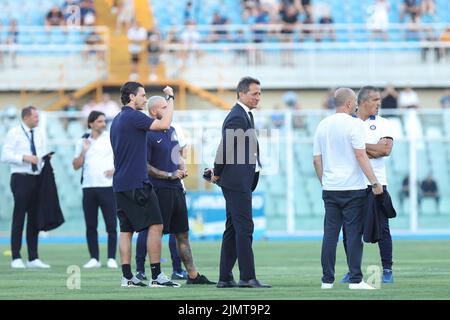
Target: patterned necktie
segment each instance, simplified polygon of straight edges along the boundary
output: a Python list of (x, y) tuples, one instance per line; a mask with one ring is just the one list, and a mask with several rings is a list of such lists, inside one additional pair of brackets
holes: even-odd
[[(36, 150), (34, 140), (34, 134), (33, 129), (30, 130), (31, 136), (31, 150), (33, 155), (36, 155)], [(32, 171), (34, 172), (38, 170), (38, 168), (36, 164), (32, 164)]]

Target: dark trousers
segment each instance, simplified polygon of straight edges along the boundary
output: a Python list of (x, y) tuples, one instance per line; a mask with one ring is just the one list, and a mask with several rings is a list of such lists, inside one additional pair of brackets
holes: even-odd
[(14, 207), (12, 219), (11, 236), (11, 243), (12, 259), (17, 259), (21, 258), (20, 252), (22, 244), (22, 236), (25, 219), (25, 215), (27, 214), (26, 239), (28, 250), (28, 260), (30, 261), (38, 259), (38, 236), (39, 232), (36, 225), (37, 202), (38, 190), (38, 176), (15, 173), (11, 175), (10, 185), (14, 200)]
[[(378, 241), (379, 250), (383, 269), (392, 269), (393, 262), (392, 254), (393, 250), (391, 232), (390, 234), (389, 219), (384, 214), (380, 214), (380, 222), (382, 226), (382, 239)], [(346, 232), (345, 225), (342, 229), (343, 233), (343, 239), (344, 249), (347, 255)], [(384, 187), (385, 192), (387, 187)]]
[(246, 281), (256, 278), (255, 272), (254, 257), (252, 247), (254, 224), (252, 218), (252, 195), (251, 191), (245, 192), (240, 192), (222, 188), (222, 190), (226, 203), (226, 221), (225, 230), (223, 234), (222, 241), (220, 263), (220, 270), (219, 281), (228, 281), (233, 279), (232, 271), (237, 259), (240, 272), (240, 280)]
[(367, 190), (340, 191), (323, 191), (323, 198), (325, 206), (324, 233), (322, 245), (321, 260), (323, 272), (322, 283), (334, 283), (336, 253), (336, 249), (341, 228), (344, 225), (347, 237), (346, 241), (347, 245), (347, 263), (349, 268), (350, 278), (350, 283), (358, 283), (362, 281), (362, 273), (361, 268), (363, 249), (363, 244), (362, 240), (364, 221), (364, 205), (367, 198)]
[(86, 226), (86, 235), (88, 248), (90, 257), (99, 260), (99, 255), (98, 234), (97, 230), (98, 224), (98, 209), (101, 208), (108, 236), (108, 258), (115, 259), (117, 247), (117, 223), (116, 208), (113, 190), (112, 187), (100, 187), (96, 188), (83, 188), (83, 207)]
[[(140, 232), (139, 232), (136, 245), (136, 271), (141, 273), (145, 273), (145, 263), (147, 252), (147, 243), (148, 229), (146, 229)], [(174, 234), (170, 234), (169, 239), (169, 246), (172, 262), (173, 271), (180, 272), (182, 271), (181, 260), (178, 254), (176, 243), (176, 238)]]

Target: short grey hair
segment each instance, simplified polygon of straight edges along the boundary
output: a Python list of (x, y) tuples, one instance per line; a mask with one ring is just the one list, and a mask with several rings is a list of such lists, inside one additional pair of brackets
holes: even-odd
[(342, 106), (348, 101), (352, 98), (356, 96), (355, 92), (352, 89), (348, 88), (339, 88), (335, 91), (334, 98), (336, 107), (340, 107)]
[(147, 103), (147, 107), (149, 111), (153, 108), (161, 101), (165, 101), (165, 98), (161, 96), (152, 96), (148, 99)]
[(358, 105), (360, 105), (360, 104), (368, 99), (371, 92), (377, 92), (381, 91), (377, 88), (372, 86), (365, 86), (361, 88), (358, 93)]

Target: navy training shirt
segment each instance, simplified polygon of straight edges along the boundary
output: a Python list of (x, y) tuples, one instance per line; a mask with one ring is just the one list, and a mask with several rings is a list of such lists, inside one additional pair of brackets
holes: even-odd
[(154, 120), (143, 113), (128, 106), (124, 106), (119, 114), (113, 120), (110, 131), (110, 137), (114, 155), (114, 162), (115, 170), (113, 178), (113, 188), (114, 192), (122, 192), (144, 187), (144, 183), (149, 181), (147, 173), (147, 153), (146, 134)]
[[(147, 132), (147, 160), (149, 164), (159, 170), (169, 172), (173, 172), (179, 169), (180, 149), (175, 129), (171, 126), (168, 130), (160, 131), (151, 130)], [(183, 187), (180, 179), (172, 180), (159, 179), (149, 176), (151, 182), (155, 188), (183, 189)]]

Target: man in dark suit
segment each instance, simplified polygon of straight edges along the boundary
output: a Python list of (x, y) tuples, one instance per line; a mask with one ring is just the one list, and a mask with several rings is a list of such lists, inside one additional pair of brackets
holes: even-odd
[[(259, 151), (252, 112), (259, 104), (261, 94), (260, 83), (257, 79), (246, 77), (241, 79), (237, 87), (237, 94), (238, 100), (224, 121), (222, 129), (222, 139), (216, 155), (214, 169), (207, 169), (205, 173), (212, 173), (211, 182), (216, 183), (221, 187), (226, 203), (226, 228), (223, 234), (220, 263), (220, 273), (217, 288), (235, 287), (268, 288), (272, 286), (259, 282), (256, 278), (252, 245), (254, 225), (252, 218), (252, 191), (256, 188), (259, 176), (260, 165), (259, 158)], [(237, 259), (240, 272), (240, 280), (236, 284), (232, 272)]]

